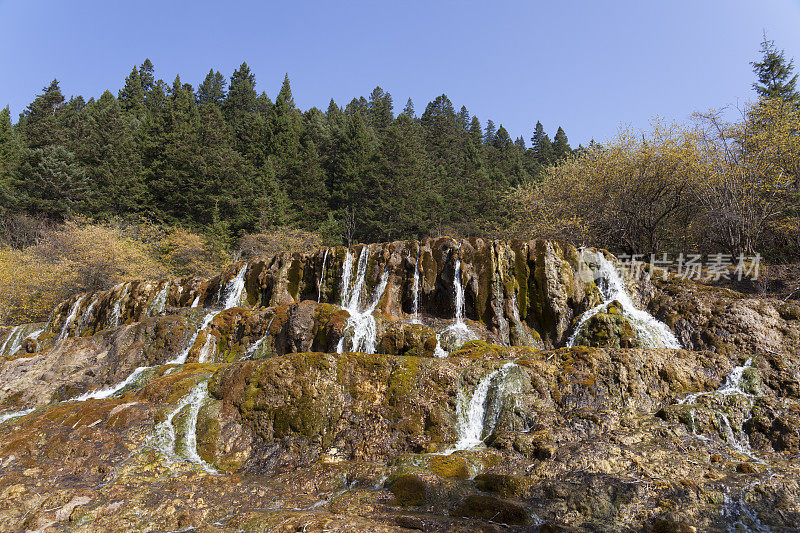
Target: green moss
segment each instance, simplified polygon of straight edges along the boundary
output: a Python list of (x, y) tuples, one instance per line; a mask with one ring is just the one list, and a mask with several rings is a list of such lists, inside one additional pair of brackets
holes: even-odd
[(403, 357), (398, 359), (400, 364), (392, 373), (389, 378), (388, 385), (390, 402), (395, 403), (402, 401), (415, 386), (419, 375), (419, 358), (413, 357)]

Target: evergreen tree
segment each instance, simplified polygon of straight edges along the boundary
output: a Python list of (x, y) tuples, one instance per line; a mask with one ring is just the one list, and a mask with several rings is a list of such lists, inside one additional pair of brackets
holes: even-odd
[(469, 128), (469, 136), (475, 147), (480, 146), (483, 140), (483, 132), (482, 127), (479, 120), (477, 116), (473, 116)]
[(134, 66), (130, 74), (126, 77), (124, 86), (118, 93), (119, 104), (124, 111), (135, 114), (141, 114), (145, 108), (145, 95), (138, 69)]
[(242, 155), (256, 168), (261, 168), (264, 163), (265, 154), (264, 143), (266, 135), (265, 118), (259, 114), (258, 96), (255, 90), (255, 77), (246, 63), (242, 63), (238, 69), (232, 75), (227, 96), (222, 105), (222, 112), (233, 134), (233, 146)]
[(120, 102), (107, 90), (97, 102), (90, 102), (83, 113), (85, 128), (81, 136), (74, 143), (74, 150), (77, 159), (85, 170), (92, 183), (95, 190), (92, 214), (102, 217), (121, 216), (141, 211), (147, 204), (146, 189), (142, 174), (141, 157), (136, 140), (138, 120), (124, 113)]
[(407, 102), (403, 110), (402, 114), (403, 114), (407, 116), (412, 120), (416, 118), (413, 100), (410, 98), (408, 98)]
[(492, 120), (488, 119), (486, 127), (484, 133), (484, 137), (483, 142), (487, 145), (491, 145), (494, 140), (496, 132), (496, 128)]
[(462, 106), (457, 116), (456, 123), (457, 121), (457, 126), (461, 132), (468, 132), (470, 125), (470, 115), (466, 107), (467, 106)]
[(62, 220), (75, 214), (85, 213), (90, 202), (91, 189), (85, 172), (75, 159), (74, 154), (61, 145), (48, 145), (42, 147), (24, 150), (17, 177), (12, 180), (12, 193), (18, 200), (20, 207), (32, 215), (41, 215), (49, 218)]
[(542, 124), (537, 121), (534, 133), (531, 139), (532, 146), (531, 149), (538, 164), (542, 166), (547, 166), (555, 162), (555, 155), (551, 141), (549, 137), (544, 131)]
[(370, 188), (375, 193), (365, 197), (371, 218), (368, 222), (368, 233), (370, 238), (376, 240), (390, 240), (423, 236), (428, 233), (431, 216), (432, 200), (426, 176), (430, 174), (419, 128), (407, 114), (401, 114), (388, 128), (380, 148), (378, 169), (374, 175), (376, 183)]
[(3, 208), (11, 208), (17, 204), (16, 199), (12, 197), (11, 186), (11, 181), (17, 170), (20, 160), (22, 147), (16, 131), (13, 126), (11, 120), (9, 107), (5, 107), (0, 113), (0, 205), (0, 214), (2, 214)]
[(566, 135), (563, 129), (559, 127), (553, 141), (552, 146), (554, 156), (556, 161), (560, 161), (566, 158), (572, 154), (572, 150), (570, 146)]
[(751, 64), (758, 80), (753, 86), (759, 96), (767, 98), (780, 98), (791, 103), (800, 104), (800, 95), (796, 87), (798, 75), (792, 75), (794, 65), (792, 60), (787, 61), (783, 50), (778, 51), (773, 41), (767, 39), (765, 35), (761, 45), (762, 60)]
[(391, 95), (378, 86), (371, 93), (368, 100), (367, 108), (367, 112), (371, 126), (378, 132), (385, 130), (391, 123), (393, 119), (393, 103)]
[(53, 80), (49, 86), (44, 88), (42, 93), (32, 102), (20, 116), (19, 124), (28, 148), (34, 149), (55, 144), (63, 143), (65, 137), (58, 120), (58, 115), (64, 105), (65, 99), (61, 92), (58, 80)]
[(226, 94), (225, 89), (226, 85), (226, 81), (223, 76), (219, 71), (215, 71), (211, 69), (202, 83), (198, 86), (197, 97), (197, 101), (198, 105), (210, 104), (220, 107), (225, 100)]

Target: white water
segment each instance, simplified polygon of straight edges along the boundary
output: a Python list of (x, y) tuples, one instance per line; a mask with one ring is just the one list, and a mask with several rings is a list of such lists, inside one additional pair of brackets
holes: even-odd
[(253, 345), (249, 347), (245, 355), (246, 358), (251, 358), (258, 350), (263, 343), (269, 336), (270, 332), (270, 328), (277, 314), (273, 314), (267, 326), (266, 331), (263, 336), (256, 341)]
[(14, 326), (9, 332), (3, 344), (0, 348), (0, 356), (13, 355), (20, 349), (24, 340), (31, 338), (35, 340), (45, 331), (46, 327), (38, 330), (32, 331), (28, 335), (26, 332), (30, 331), (34, 324), (21, 324), (23, 325)]
[(67, 317), (55, 342), (57, 343), (65, 338), (69, 335), (69, 326), (74, 322), (79, 308), (85, 296), (81, 295), (75, 302), (71, 308), (68, 316)]
[(448, 352), (443, 349), (441, 343), (441, 334), (437, 332), (436, 337), (437, 343), (434, 352), (434, 357), (441, 358), (448, 356)]
[(325, 273), (327, 258), (329, 250), (327, 247), (324, 252), (321, 272), (320, 279), (318, 283), (318, 302), (322, 301), (321, 300), (321, 293), (325, 278)]
[(130, 283), (126, 283), (124, 287), (123, 291), (120, 296), (116, 301), (112, 309), (112, 314), (111, 312), (109, 327), (113, 328), (118, 326), (120, 321), (121, 311), (121, 306), (123, 301), (126, 297), (129, 289)]
[(467, 329), (464, 323), (464, 310), (465, 306), (464, 299), (464, 290), (461, 281), (461, 263), (460, 258), (457, 258), (455, 263), (454, 280), (455, 302), (455, 315), (456, 327)]
[(502, 388), (509, 369), (515, 366), (515, 362), (509, 362), (486, 376), (480, 381), (469, 401), (466, 412), (459, 403), (458, 423), (459, 439), (453, 448), (456, 450), (462, 450), (472, 448), (482, 443), (484, 434), (490, 434), (497, 422), (500, 413), (486, 424), (487, 420), (488, 395), (493, 386), (497, 388)]
[(420, 324), (419, 317), (419, 294), (420, 286), (419, 281), (420, 271), (419, 264), (420, 258), (418, 254), (415, 266), (414, 273), (412, 291), (413, 293), (412, 310), (413, 317), (412, 322), (416, 324)]
[[(3, 344), (0, 348), (0, 355), (9, 355), (14, 353), (13, 348), (15, 346), (16, 340), (12, 341), (16, 337), (20, 337), (22, 333), (22, 327), (23, 326), (19, 325), (12, 328), (9, 332)], [(6, 348), (11, 340), (11, 350), (6, 353)]]
[(245, 275), (247, 267), (246, 263), (238, 273), (236, 277), (229, 281), (226, 286), (223, 295), (224, 300), (222, 305), (223, 309), (228, 309), (240, 305), (245, 285)]
[(92, 317), (93, 312), (96, 305), (99, 299), (96, 295), (88, 306), (82, 316), (78, 330), (76, 332), (76, 336), (82, 335), (85, 331)]
[(146, 366), (144, 367), (139, 367), (132, 372), (125, 380), (117, 384), (107, 388), (90, 392), (89, 392), (66, 401), (82, 402), (91, 399), (103, 399), (108, 398), (130, 385), (135, 383), (138, 378), (147, 370), (151, 368)]
[(164, 364), (171, 364), (180, 365), (185, 363), (190, 351), (194, 345), (200, 332), (204, 330), (222, 310), (215, 311), (212, 311), (207, 313), (200, 325), (191, 338), (186, 348), (177, 356), (173, 359)]
[(593, 316), (604, 309), (615, 300), (620, 304), (623, 315), (628, 321), (636, 332), (645, 347), (654, 348), (660, 348), (681, 349), (680, 343), (667, 325), (659, 321), (648, 313), (635, 307), (632, 300), (626, 291), (624, 283), (616, 268), (602, 253), (583, 250), (581, 260), (586, 262), (586, 258), (598, 265), (595, 275), (597, 285), (604, 299), (604, 303), (585, 312), (580, 318), (567, 342), (567, 346), (572, 347), (586, 322)]
[(191, 305), (191, 308), (195, 308), (198, 307), (200, 299), (200, 295), (198, 294), (193, 301)]
[(212, 334), (207, 334), (205, 342), (198, 355), (198, 363), (204, 363), (213, 362), (216, 355), (216, 337)]
[(353, 256), (348, 249), (346, 252), (345, 258), (343, 262), (341, 286), (340, 285), (341, 305), (342, 307), (346, 307), (349, 296), (350, 282), (353, 265)]
[(699, 397), (716, 394), (727, 395), (733, 395), (752, 396), (742, 390), (741, 383), (745, 369), (752, 367), (752, 358), (748, 358), (744, 365), (735, 367), (725, 379), (722, 385), (718, 389), (714, 391), (693, 393), (680, 400), (677, 404), (684, 405), (693, 405)]
[[(178, 404), (165, 420), (157, 425), (149, 442), (170, 459), (174, 461), (185, 461), (199, 465), (207, 471), (212, 473), (216, 471), (200, 457), (197, 451), (196, 428), (199, 411), (208, 399), (207, 381), (203, 381), (194, 387)], [(175, 417), (188, 407), (183, 428), (183, 445), (179, 447), (178, 436), (174, 422)]]
[[(380, 280), (366, 306), (361, 306), (362, 294), (366, 279), (366, 271), (369, 255), (369, 246), (363, 246), (359, 258), (355, 282), (351, 290), (347, 290), (349, 286), (348, 266), (352, 264), (352, 256), (348, 253), (345, 260), (343, 276), (343, 285), (346, 290), (342, 295), (342, 305), (350, 314), (344, 331), (351, 331), (351, 351), (370, 353), (375, 353), (377, 342), (377, 328), (373, 313), (377, 306), (388, 282), (388, 271), (383, 272)], [(343, 353), (345, 348), (345, 339), (344, 334), (337, 345), (337, 353)]]
[(170, 284), (169, 280), (162, 289), (156, 296), (150, 306), (148, 310), (148, 316), (152, 316), (160, 314), (164, 311), (166, 305), (166, 301), (168, 290)]
[(0, 424), (12, 419), (21, 417), (31, 413), (35, 410), (32, 408), (26, 410), (10, 412), (2, 414), (0, 414)]

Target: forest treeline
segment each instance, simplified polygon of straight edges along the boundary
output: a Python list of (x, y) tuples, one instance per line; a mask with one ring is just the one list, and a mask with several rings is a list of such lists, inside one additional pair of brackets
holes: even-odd
[(488, 120), (484, 125), (463, 106), (458, 111), (445, 94), (433, 99), (418, 117), (411, 100), (396, 114), (392, 95), (377, 86), (368, 97), (356, 98), (342, 108), (332, 100), (327, 109), (297, 109), (287, 74), (274, 101), (264, 92), (257, 92), (255, 75), (244, 62), (229, 79), (213, 69), (196, 88), (176, 77), (171, 85), (155, 77), (153, 64), (148, 60), (131, 70), (117, 96), (107, 91), (98, 98), (64, 97), (56, 79), (31, 102), (14, 125), (8, 109), (0, 112), (0, 192), (5, 213), (22, 213), (50, 220), (64, 220), (79, 215), (101, 220), (144, 217), (151, 221), (197, 229), (229, 243), (237, 235), (290, 226), (319, 232), (328, 243), (379, 241), (444, 233), (479, 234), (498, 218), (507, 190), (537, 179), (548, 166), (568, 158), (573, 152), (561, 127), (551, 140), (539, 122), (533, 130), (530, 149), (523, 138), (512, 139), (506, 129)]

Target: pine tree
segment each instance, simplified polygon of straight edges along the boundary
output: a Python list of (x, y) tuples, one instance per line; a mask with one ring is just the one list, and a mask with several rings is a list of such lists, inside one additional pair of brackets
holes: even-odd
[(378, 169), (374, 175), (376, 182), (371, 189), (373, 193), (365, 198), (372, 216), (368, 224), (368, 233), (370, 238), (376, 240), (390, 240), (425, 236), (430, 228), (432, 203), (431, 192), (427, 182), (429, 170), (419, 128), (407, 114), (400, 114), (388, 128), (380, 148)]
[(64, 105), (65, 99), (61, 92), (58, 80), (53, 80), (49, 86), (44, 88), (42, 93), (32, 102), (20, 116), (19, 124), (28, 148), (34, 149), (63, 142), (65, 137), (58, 120), (58, 115)]
[(483, 140), (483, 132), (482, 127), (479, 120), (477, 116), (473, 116), (469, 128), (469, 135), (475, 147), (480, 146)]
[(553, 141), (552, 147), (554, 156), (556, 161), (560, 161), (565, 159), (572, 154), (572, 150), (570, 146), (566, 135), (563, 129), (559, 127)]
[(407, 102), (403, 110), (402, 114), (407, 115), (410, 119), (414, 120), (416, 118), (413, 100), (410, 98), (408, 98)]
[(143, 112), (145, 108), (145, 93), (142, 85), (142, 81), (138, 69), (134, 66), (130, 74), (126, 77), (124, 86), (120, 90), (118, 94), (119, 103), (122, 109), (133, 114), (139, 114)]
[(76, 214), (87, 213), (91, 192), (85, 170), (76, 162), (74, 154), (61, 145), (48, 145), (42, 147), (24, 150), (17, 177), (12, 180), (12, 194), (18, 199), (20, 207), (24, 209), (30, 214), (61, 220)]
[(223, 103), (226, 96), (225, 88), (226, 82), (223, 75), (218, 71), (211, 69), (202, 83), (198, 86), (197, 95), (197, 99), (198, 105), (210, 104), (220, 107)]
[(13, 197), (11, 189), (11, 181), (18, 168), (21, 156), (22, 146), (16, 131), (11, 122), (10, 111), (9, 107), (5, 107), (0, 113), (0, 205), (0, 214), (2, 214), (3, 210), (12, 208), (17, 204), (17, 200)]
[(531, 149), (534, 155), (534, 159), (542, 166), (547, 166), (555, 162), (555, 155), (551, 141), (549, 137), (544, 131), (542, 124), (537, 121), (534, 133), (531, 139), (532, 146)]
[(468, 132), (470, 125), (470, 115), (466, 106), (462, 106), (457, 116), (456, 122), (458, 127), (461, 132)]
[(496, 132), (496, 128), (492, 120), (488, 119), (486, 127), (484, 133), (484, 137), (483, 142), (487, 145), (491, 145), (494, 140)]
[(142, 174), (141, 156), (136, 140), (139, 120), (124, 113), (121, 104), (110, 92), (106, 91), (97, 102), (91, 102), (87, 105), (83, 116), (85, 120), (85, 129), (79, 139), (74, 142), (74, 149), (76, 157), (89, 176), (95, 190), (92, 214), (102, 217), (122, 216), (142, 211), (147, 204), (147, 193)]
[(779, 98), (794, 104), (800, 104), (800, 95), (796, 87), (798, 75), (792, 75), (794, 65), (792, 60), (787, 61), (783, 50), (778, 51), (773, 41), (767, 39), (765, 35), (761, 45), (762, 60), (751, 64), (758, 80), (753, 86), (759, 96), (767, 98)]
[(390, 93), (384, 92), (382, 88), (378, 86), (371, 93), (368, 100), (367, 112), (371, 126), (378, 132), (385, 130), (391, 123), (393, 119), (393, 101)]
[(233, 134), (234, 148), (250, 162), (253, 167), (260, 168), (264, 165), (265, 154), (265, 142), (266, 136), (265, 117), (259, 114), (258, 96), (255, 90), (255, 77), (246, 63), (242, 63), (238, 69), (232, 75), (227, 96), (222, 105), (222, 112)]

